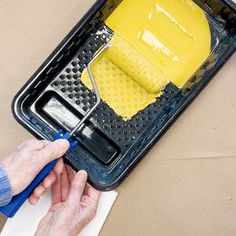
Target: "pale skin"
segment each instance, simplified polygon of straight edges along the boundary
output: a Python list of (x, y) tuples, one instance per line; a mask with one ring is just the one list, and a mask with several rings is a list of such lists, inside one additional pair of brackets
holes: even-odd
[(29, 201), (32, 205), (36, 204), (45, 191), (51, 187), (51, 194), (52, 204), (47, 214), (41, 221), (35, 235), (40, 236), (46, 235), (51, 236), (76, 236), (95, 216), (100, 195), (99, 191), (95, 190), (92, 186), (87, 183), (87, 174), (84, 170), (77, 173), (70, 167), (64, 164), (61, 158), (69, 148), (69, 143), (65, 140), (59, 140), (54, 142), (34, 140), (29, 140), (17, 147), (16, 151), (5, 158), (1, 164), (4, 166), (11, 184), (13, 195), (16, 195), (25, 189), (32, 181), (42, 168), (52, 160), (59, 159), (55, 167), (43, 181), (34, 191), (29, 198)]

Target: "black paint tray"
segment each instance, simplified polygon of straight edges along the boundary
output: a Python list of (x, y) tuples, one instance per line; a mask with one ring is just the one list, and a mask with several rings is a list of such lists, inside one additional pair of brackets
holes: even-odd
[[(89, 173), (89, 182), (99, 190), (110, 190), (116, 188), (125, 178), (158, 140), (167, 129), (193, 100), (226, 62), (236, 49), (236, 7), (233, 2), (224, 0), (212, 0), (204, 1), (196, 0), (195, 2), (203, 9), (207, 16), (211, 28), (212, 38), (211, 54), (204, 63), (181, 89), (170, 83), (166, 86), (160, 98), (154, 103), (145, 108), (129, 120), (125, 121), (120, 117), (105, 103), (101, 103), (77, 134), (79, 144), (70, 154), (65, 156), (65, 161), (76, 170), (84, 169)], [(97, 50), (108, 42), (113, 35), (110, 29), (104, 24), (104, 20), (114, 11), (121, 1), (117, 0), (98, 0), (81, 20), (65, 38), (18, 93), (13, 102), (13, 113), (18, 122), (38, 138), (43, 138), (51, 140), (59, 129), (70, 131), (83, 116), (87, 110), (91, 108), (96, 100), (94, 95), (80, 80), (81, 74)]]

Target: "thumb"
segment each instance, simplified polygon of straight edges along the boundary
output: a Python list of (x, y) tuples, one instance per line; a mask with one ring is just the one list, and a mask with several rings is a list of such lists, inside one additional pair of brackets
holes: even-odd
[(37, 155), (39, 159), (42, 166), (44, 166), (50, 162), (61, 157), (65, 154), (69, 147), (69, 143), (67, 140), (63, 139), (59, 140), (57, 140), (53, 142), (51, 142), (45, 146), (42, 150), (38, 151), (38, 155)]
[(68, 197), (66, 201), (69, 207), (70, 206), (71, 208), (75, 208), (80, 204), (80, 200), (82, 196), (85, 189), (87, 178), (87, 172), (83, 170), (81, 170), (75, 175), (73, 181), (72, 180), (70, 191)]

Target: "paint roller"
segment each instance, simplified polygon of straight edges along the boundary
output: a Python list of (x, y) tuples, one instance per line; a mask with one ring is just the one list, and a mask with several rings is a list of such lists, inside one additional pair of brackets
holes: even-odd
[(151, 61), (150, 61), (143, 55), (139, 52), (118, 34), (115, 34), (109, 43), (111, 47), (105, 52), (105, 56), (123, 71), (127, 74), (133, 79), (141, 86), (151, 93), (158, 93), (161, 89), (165, 87), (168, 81), (164, 74), (153, 65)]

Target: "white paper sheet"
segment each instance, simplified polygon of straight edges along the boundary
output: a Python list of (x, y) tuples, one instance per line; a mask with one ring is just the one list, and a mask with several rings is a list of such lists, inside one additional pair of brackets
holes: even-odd
[[(42, 218), (47, 212), (49, 208), (50, 204), (50, 194), (48, 193), (41, 198), (39, 202), (36, 206), (31, 206), (27, 201), (17, 213), (13, 219), (8, 219), (1, 233), (1, 236), (33, 236), (37, 228), (38, 224)], [(98, 207), (97, 214), (93, 221), (78, 235), (80, 236), (98, 236), (101, 229), (110, 211), (112, 206), (116, 199), (118, 193), (114, 191), (109, 192), (105, 192), (101, 194), (100, 201)]]

